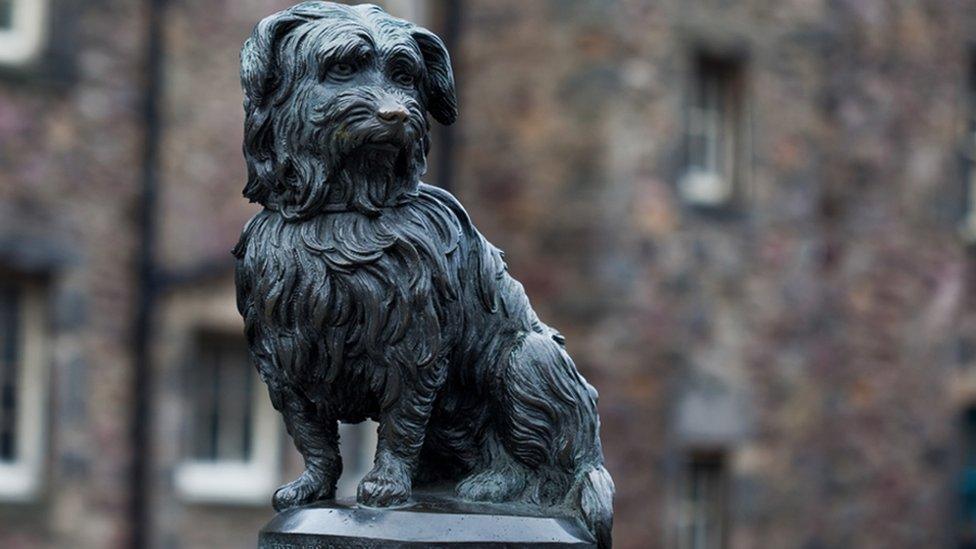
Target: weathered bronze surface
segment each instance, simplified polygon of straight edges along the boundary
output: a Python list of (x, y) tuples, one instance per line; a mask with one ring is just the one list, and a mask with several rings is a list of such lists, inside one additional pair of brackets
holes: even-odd
[(275, 493), (272, 504), (280, 511), (333, 497), (341, 469), (336, 422), (379, 421), (375, 466), (359, 483), (357, 500), (364, 506), (389, 507), (407, 503), (413, 488), (448, 483), (460, 501), (506, 502), (546, 513), (577, 516), (603, 548), (611, 545), (613, 483), (603, 464), (595, 391), (577, 371), (558, 332), (539, 321), (520, 284), (508, 274), (502, 254), (479, 233), (458, 201), (448, 192), (422, 183), (429, 143), (427, 114), (442, 124), (453, 124), (458, 113), (452, 69), (444, 43), (431, 32), (389, 15), (376, 6), (306, 2), (262, 19), (243, 47), (241, 72), (245, 98), (245, 154), (249, 174), (243, 195), (264, 207), (246, 226), (236, 249), (238, 302), (254, 362), (306, 463), (304, 474)]

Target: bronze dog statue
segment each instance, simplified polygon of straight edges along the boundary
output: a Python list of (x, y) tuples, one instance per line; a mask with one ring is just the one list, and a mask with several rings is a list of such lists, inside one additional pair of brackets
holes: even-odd
[(453, 124), (458, 113), (449, 54), (438, 36), (369, 5), (353, 7), (318, 1), (299, 4), (261, 20), (243, 47), (241, 71), (246, 115), (244, 151), (249, 172), (243, 195), (264, 207), (247, 225), (235, 250), (239, 309), (244, 318), (252, 358), (306, 463), (304, 474), (275, 492), (273, 504), (277, 511), (333, 496), (341, 469), (336, 422), (379, 421), (374, 467), (358, 485), (358, 501), (379, 508), (405, 503), (415, 486), (452, 482), (463, 500), (508, 501), (577, 513), (603, 547), (610, 546), (613, 483), (603, 464), (595, 390), (585, 381), (566, 352), (562, 335), (539, 321), (520, 284), (509, 275), (501, 253), (478, 232), (457, 200), (446, 191), (421, 183), (429, 146), (427, 113), (441, 124)]

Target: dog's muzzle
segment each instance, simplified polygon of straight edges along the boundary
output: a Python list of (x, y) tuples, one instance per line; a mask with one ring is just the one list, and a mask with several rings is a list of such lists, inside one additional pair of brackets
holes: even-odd
[(349, 94), (335, 98), (332, 102), (316, 107), (312, 119), (312, 124), (328, 131), (327, 135), (333, 147), (346, 152), (362, 146), (400, 148), (408, 147), (422, 137), (424, 132), (424, 119), (419, 106), (403, 101), (395, 96), (373, 92), (356, 96)]

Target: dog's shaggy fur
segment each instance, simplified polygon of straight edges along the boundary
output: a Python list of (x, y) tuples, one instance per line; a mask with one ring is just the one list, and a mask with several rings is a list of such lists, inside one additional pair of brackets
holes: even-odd
[(350, 6), (308, 1), (268, 17), (258, 24), (241, 52), (246, 121), (244, 150), (249, 170), (244, 196), (265, 206), (247, 225), (236, 249), (238, 298), (253, 359), (307, 466), (304, 474), (275, 492), (274, 505), (279, 510), (333, 496), (341, 469), (336, 422), (380, 421), (374, 469), (359, 483), (358, 500), (366, 505), (387, 506), (404, 502), (415, 485), (452, 482), (463, 499), (514, 502), (577, 512), (604, 548), (610, 544), (613, 484), (603, 465), (595, 391), (578, 373), (558, 333), (538, 320), (520, 284), (508, 274), (500, 251), (484, 240), (453, 195), (420, 182), (428, 146), (428, 114), (443, 124), (453, 123), (458, 112), (448, 51), (435, 35), (371, 6)]

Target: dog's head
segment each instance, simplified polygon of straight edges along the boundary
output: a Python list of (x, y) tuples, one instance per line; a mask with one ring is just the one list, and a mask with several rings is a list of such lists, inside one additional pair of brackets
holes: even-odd
[(257, 25), (241, 51), (241, 68), (245, 115), (244, 152), (249, 171), (244, 196), (293, 220), (330, 210), (355, 210), (371, 215), (415, 189), (425, 169), (429, 127), (427, 113), (440, 123), (452, 124), (458, 115), (450, 58), (442, 41), (430, 31), (389, 15), (375, 5), (349, 6), (327, 2), (305, 2), (265, 18)]

